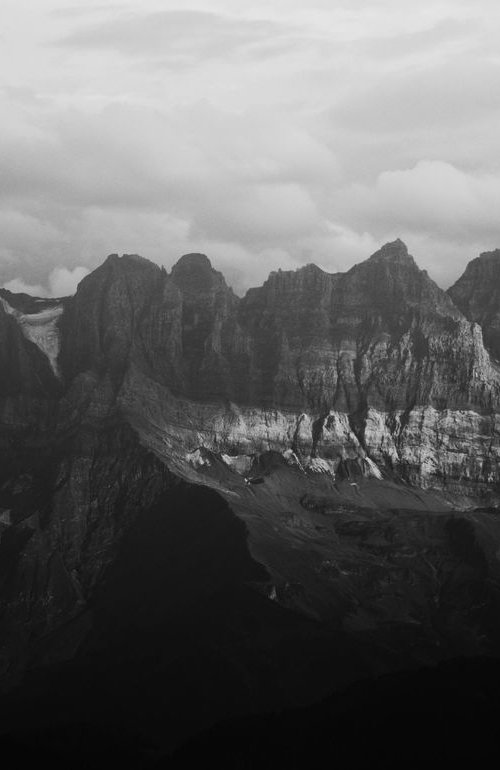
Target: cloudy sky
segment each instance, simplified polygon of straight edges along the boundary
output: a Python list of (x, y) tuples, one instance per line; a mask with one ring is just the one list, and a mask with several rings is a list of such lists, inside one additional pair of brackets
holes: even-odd
[(385, 242), (401, 236), (419, 263), (444, 288), (455, 280), (469, 259), (500, 244), (500, 10), (494, 0), (292, 0), (79, 0), (0, 0), (0, 283), (18, 291), (28, 284), (38, 294), (66, 294), (111, 252), (139, 253), (169, 268), (183, 252), (204, 251), (239, 292), (262, 281), (272, 268), (293, 268), (312, 261), (329, 271), (343, 270), (368, 256)]

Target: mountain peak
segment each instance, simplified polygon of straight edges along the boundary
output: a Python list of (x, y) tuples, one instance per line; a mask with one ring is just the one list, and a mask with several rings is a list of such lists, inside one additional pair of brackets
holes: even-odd
[(108, 254), (108, 256), (102, 265), (118, 265), (126, 267), (132, 265), (138, 265), (152, 267), (159, 270), (158, 265), (150, 260), (137, 254), (124, 254), (120, 257), (117, 253)]
[(199, 253), (189, 253), (182, 256), (173, 266), (171, 272), (171, 278), (181, 290), (196, 291), (207, 291), (219, 285), (226, 285), (222, 274), (214, 269), (209, 259), (205, 254)]
[(375, 261), (406, 262), (414, 263), (413, 257), (409, 254), (407, 245), (399, 238), (392, 242), (388, 242), (370, 257), (370, 260)]
[(478, 260), (483, 260), (500, 261), (500, 249), (498, 248), (491, 251), (482, 252), (479, 257)]
[(308, 263), (298, 268), (298, 272), (299, 271), (305, 274), (314, 275), (328, 275), (324, 270), (314, 263)]
[(500, 249), (496, 249), (491, 251), (483, 252), (477, 257), (473, 259), (468, 263), (464, 272), (455, 283), (448, 291), (455, 301), (460, 301), (463, 295), (473, 292), (483, 291), (489, 293), (497, 290), (497, 280), (500, 270)]
[(174, 265), (172, 269), (172, 274), (189, 271), (213, 271), (212, 265), (208, 257), (202, 253), (187, 253), (180, 257), (178, 261)]

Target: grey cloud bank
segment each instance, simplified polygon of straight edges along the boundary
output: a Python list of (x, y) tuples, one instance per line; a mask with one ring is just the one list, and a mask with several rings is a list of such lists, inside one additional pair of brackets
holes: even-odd
[(239, 292), (263, 280), (271, 269), (296, 267), (312, 260), (328, 271), (343, 270), (372, 253), (383, 242), (402, 236), (417, 259), (442, 286), (451, 284), (471, 257), (500, 245), (500, 152), (500, 60), (496, 47), (500, 24), (499, 11), (490, 1), (433, 3), (385, 2), (257, 2), (251, 6), (222, 0), (179, 4), (167, 1), (91, 3), (7, 0), (0, 9), (4, 39), (0, 54), (0, 106), (3, 122), (0, 143), (0, 285), (32, 287), (40, 294), (71, 293), (78, 278), (112, 252), (137, 252), (169, 267), (183, 252), (204, 251)]
[[(281, 50), (280, 43), (285, 44), (290, 35), (298, 35), (299, 31), (282, 24), (263, 19), (240, 19), (208, 11), (190, 10), (172, 10), (141, 14), (133, 13), (79, 29), (56, 43), (62, 47), (86, 50), (98, 49), (116, 51), (126, 56), (152, 58), (166, 65), (170, 63), (173, 67), (192, 66), (212, 58), (226, 60), (236, 55), (261, 56), (271, 55), (273, 50)], [(293, 38), (288, 40), (289, 47), (293, 42)]]

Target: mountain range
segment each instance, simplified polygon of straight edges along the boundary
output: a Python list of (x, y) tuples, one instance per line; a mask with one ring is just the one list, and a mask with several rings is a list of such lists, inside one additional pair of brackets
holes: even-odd
[(427, 665), (458, 656), (496, 655), (500, 638), (500, 250), (480, 255), (447, 293), (439, 288), (397, 239), (345, 273), (328, 274), (314, 265), (271, 273), (266, 282), (240, 299), (202, 253), (183, 255), (170, 272), (136, 255), (113, 255), (81, 281), (74, 297), (44, 300), (0, 289), (0, 684), (3, 730), (39, 722), (41, 711), (61, 720), (71, 695), (72, 719), (82, 720), (90, 707), (97, 721), (134, 729), (161, 747), (173, 748), (184, 738), (224, 717), (309, 703), (362, 678)]

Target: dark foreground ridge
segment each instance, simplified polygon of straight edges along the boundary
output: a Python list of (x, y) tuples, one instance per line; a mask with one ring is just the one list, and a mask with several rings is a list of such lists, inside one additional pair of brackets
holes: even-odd
[(156, 767), (180, 770), (214, 762), (221, 768), (320, 768), (338, 763), (343, 767), (432, 767), (457, 762), (488, 763), (496, 751), (496, 736), (500, 707), (500, 661), (481, 658), (470, 660), (452, 660), (433, 669), (424, 669), (361, 682), (347, 691), (307, 708), (272, 715), (236, 720), (219, 725), (185, 745), (172, 756), (158, 762)]
[(14, 767), (26, 767), (30, 763), (49, 763), (54, 770), (69, 767), (102, 770), (117, 767), (133, 770), (182, 770), (214, 764), (221, 769), (246, 768), (253, 769), (287, 767), (303, 770), (337, 764), (347, 768), (373, 766), (418, 768), (456, 763), (489, 764), (497, 749), (497, 728), (500, 715), (500, 662), (493, 658), (451, 660), (435, 668), (397, 674), (361, 682), (340, 694), (334, 695), (312, 706), (225, 721), (189, 740), (174, 752), (163, 753), (157, 745), (130, 728), (105, 726), (93, 717), (81, 722), (66, 720), (41, 728), (22, 726), (0, 739), (3, 761)]

